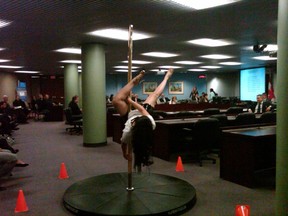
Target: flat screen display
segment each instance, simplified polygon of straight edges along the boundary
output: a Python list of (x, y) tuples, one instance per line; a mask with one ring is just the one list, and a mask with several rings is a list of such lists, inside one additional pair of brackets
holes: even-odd
[(247, 100), (256, 101), (257, 94), (261, 94), (266, 91), (265, 90), (265, 69), (266, 68), (262, 67), (261, 68), (257, 68), (241, 70), (240, 73), (240, 100)]

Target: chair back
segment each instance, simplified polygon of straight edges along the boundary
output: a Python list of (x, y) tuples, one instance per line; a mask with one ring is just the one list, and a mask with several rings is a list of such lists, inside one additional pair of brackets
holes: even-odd
[(228, 124), (228, 119), (226, 114), (217, 114), (209, 116), (209, 118), (213, 118), (218, 119), (219, 122), (219, 126), (222, 127), (227, 126)]
[(262, 114), (261, 115), (259, 119), (259, 123), (276, 123), (276, 112), (266, 112)]
[(220, 109), (218, 108), (206, 108), (208, 109), (204, 109), (204, 114), (207, 115), (219, 114), (220, 113)]
[(221, 131), (219, 125), (219, 120), (215, 118), (209, 118), (205, 119), (199, 119), (195, 124), (192, 130), (193, 135), (195, 141), (199, 147), (200, 150), (202, 150), (214, 148), (218, 148), (220, 139)]
[(248, 112), (246, 113), (240, 113), (236, 116), (235, 121), (236, 125), (244, 125), (255, 124), (256, 122), (256, 117), (254, 113), (250, 113)]
[(72, 115), (71, 107), (70, 109), (69, 107), (65, 109), (64, 110), (66, 120), (66, 124), (67, 123), (69, 124), (73, 122)]
[(241, 107), (229, 107), (226, 112), (228, 114), (238, 114), (243, 112), (243, 108)]

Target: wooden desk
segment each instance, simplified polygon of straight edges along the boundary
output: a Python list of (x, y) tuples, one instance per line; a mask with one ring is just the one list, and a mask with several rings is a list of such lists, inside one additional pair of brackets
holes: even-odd
[(171, 156), (173, 156), (173, 153), (181, 152), (183, 149), (183, 143), (181, 143), (183, 134), (183, 128), (188, 128), (192, 127), (199, 118), (189, 118), (185, 119), (178, 119), (164, 120), (160, 120), (156, 121), (156, 127), (154, 135), (154, 141), (153, 154), (154, 156), (168, 161), (171, 160)]
[(229, 130), (223, 131), (223, 139), (221, 148), (220, 163), (220, 177), (226, 180), (248, 187), (255, 187), (255, 181), (256, 175), (260, 173), (268, 170), (275, 167), (276, 163), (276, 126), (265, 126), (267, 127), (251, 128)]

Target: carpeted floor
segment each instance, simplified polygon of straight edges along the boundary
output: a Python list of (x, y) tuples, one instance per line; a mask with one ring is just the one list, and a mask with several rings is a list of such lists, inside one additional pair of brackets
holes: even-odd
[[(86, 148), (82, 146), (82, 136), (72, 135), (65, 133), (66, 125), (62, 122), (36, 122), (31, 119), (30, 124), (20, 125), (20, 130), (14, 132), (13, 136), (16, 140), (15, 148), (20, 150), (18, 154), (19, 158), (30, 164), (27, 168), (15, 168), (12, 176), (7, 179), (2, 179), (0, 183), (8, 189), (0, 192), (0, 216), (10, 216), (15, 215), (14, 211), (19, 189), (23, 190), (29, 211), (25, 213), (16, 213), (18, 214), (38, 216), (58, 216), (73, 215), (63, 207), (62, 200), (63, 195), (66, 189), (76, 182), (91, 177), (109, 173), (127, 172), (127, 162), (122, 158), (120, 145), (111, 141), (109, 137), (107, 146), (92, 148)], [(235, 208), (237, 204), (246, 204), (250, 206), (251, 212), (251, 216), (274, 216), (274, 206), (275, 190), (273, 186), (265, 186), (254, 189), (250, 189), (221, 179), (219, 177), (219, 160), (216, 165), (209, 162), (205, 163), (200, 167), (196, 164), (188, 163), (184, 163), (184, 172), (175, 172), (176, 162), (169, 162), (154, 158), (154, 165), (151, 167), (150, 172), (172, 176), (185, 180), (195, 187), (197, 195), (197, 201), (194, 207), (184, 215), (189, 216), (193, 215), (198, 216), (228, 216), (235, 215)], [(65, 163), (69, 177), (68, 179), (62, 180), (58, 179), (61, 162)], [(150, 170), (144, 169), (144, 173)]]

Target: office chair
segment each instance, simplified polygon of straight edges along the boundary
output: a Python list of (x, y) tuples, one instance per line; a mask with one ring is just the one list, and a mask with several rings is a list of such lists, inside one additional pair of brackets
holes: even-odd
[(66, 128), (66, 132), (69, 132), (69, 134), (78, 134), (78, 135), (82, 133), (82, 124), (83, 126), (82, 116), (78, 115), (72, 115), (72, 112), (70, 108), (68, 108), (64, 109), (64, 111), (66, 120), (65, 124), (72, 126), (74, 127), (70, 127)]
[(254, 113), (251, 113), (248, 112), (244, 113), (240, 113), (236, 116), (235, 120), (235, 124), (238, 125), (244, 125), (255, 124), (256, 122), (256, 117)]
[(206, 119), (199, 119), (191, 129), (185, 128), (186, 136), (184, 136), (184, 141), (186, 141), (187, 149), (191, 155), (191, 156), (195, 156), (195, 160), (199, 163), (200, 166), (202, 166), (202, 161), (207, 160), (212, 161), (214, 165), (216, 163), (216, 159), (208, 157), (208, 155), (213, 152), (211, 151), (214, 149), (220, 149), (219, 145), (220, 143), (220, 137), (221, 131), (219, 126), (219, 122), (217, 119), (213, 118), (210, 118)]
[(226, 114), (238, 114), (243, 112), (243, 108), (241, 107), (229, 107), (226, 112)]
[(209, 116), (209, 118), (213, 118), (218, 119), (219, 123), (219, 127), (224, 127), (228, 125), (228, 119), (226, 114), (217, 114)]
[(218, 108), (206, 108), (208, 109), (204, 109), (204, 115), (210, 115), (219, 114), (220, 113), (220, 109)]
[(262, 114), (261, 115), (259, 119), (259, 123), (276, 123), (276, 112), (266, 112)]

